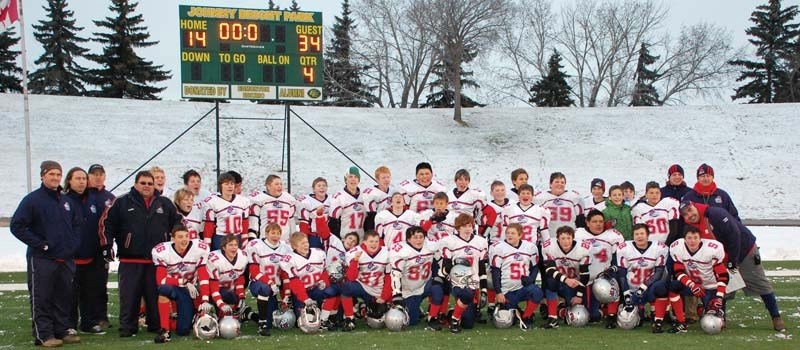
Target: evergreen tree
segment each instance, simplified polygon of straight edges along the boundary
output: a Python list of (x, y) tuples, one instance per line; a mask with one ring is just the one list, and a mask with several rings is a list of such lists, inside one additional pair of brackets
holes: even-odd
[(781, 91), (782, 95), (779, 98), (788, 102), (800, 102), (800, 36), (798, 36), (793, 45), (794, 49), (787, 60), (788, 62), (787, 70), (789, 73), (787, 77), (787, 84)]
[(279, 6), (276, 5), (273, 0), (269, 0), (268, 2), (268, 6), (267, 10), (280, 10)]
[(659, 78), (660, 74), (648, 69), (647, 66), (652, 65), (660, 57), (650, 55), (646, 44), (642, 43), (639, 51), (639, 55), (636, 72), (633, 79), (636, 81), (630, 106), (654, 106), (660, 104), (659, 96), (653, 84), (655, 80)]
[(35, 62), (40, 68), (30, 74), (29, 79), (30, 92), (38, 94), (69, 95), (81, 95), (85, 93), (85, 82), (87, 70), (76, 62), (76, 58), (82, 57), (87, 54), (89, 50), (78, 45), (89, 40), (76, 35), (85, 28), (75, 26), (74, 12), (67, 9), (67, 0), (48, 0), (48, 5), (43, 7), (47, 12), (48, 19), (33, 25), (35, 39), (41, 43), (45, 51)]
[(789, 72), (786, 71), (784, 59), (792, 49), (792, 38), (797, 36), (799, 24), (790, 23), (798, 13), (797, 5), (782, 8), (780, 0), (770, 0), (768, 5), (759, 5), (751, 15), (750, 21), (755, 24), (746, 30), (747, 34), (752, 37), (749, 42), (756, 46), (756, 55), (759, 60), (735, 60), (728, 63), (744, 68), (737, 81), (750, 81), (736, 89), (732, 99), (749, 98), (748, 103), (762, 103), (785, 102), (778, 93), (782, 86), (788, 85)]
[(14, 36), (13, 27), (0, 34), (0, 92), (22, 92), (21, 79), (22, 69), (15, 63), (20, 52), (12, 50), (11, 47), (16, 45), (21, 38)]
[(351, 55), (351, 36), (356, 27), (352, 18), (348, 0), (344, 0), (342, 4), (342, 12), (341, 17), (337, 16), (332, 29), (333, 35), (330, 46), (325, 51), (325, 98), (322, 104), (326, 105), (356, 107), (368, 107), (373, 106), (374, 97), (371, 92), (372, 88), (365, 85), (360, 78), (362, 71), (369, 68), (360, 65), (354, 61)]
[(532, 96), (529, 101), (540, 107), (565, 107), (574, 105), (574, 101), (570, 96), (572, 89), (569, 85), (566, 80), (569, 76), (562, 71), (561, 58), (558, 52), (554, 51), (548, 62), (548, 71), (547, 75), (533, 85), (530, 89)]
[(167, 80), (172, 76), (168, 70), (163, 70), (161, 65), (155, 65), (136, 54), (134, 49), (156, 45), (158, 41), (148, 41), (150, 35), (142, 24), (144, 20), (141, 14), (135, 14), (136, 2), (125, 0), (112, 0), (109, 8), (116, 16), (107, 17), (103, 20), (94, 22), (98, 27), (107, 28), (111, 33), (94, 33), (94, 41), (104, 44), (103, 53), (87, 55), (89, 59), (99, 64), (101, 68), (89, 70), (88, 81), (101, 89), (92, 94), (99, 96), (106, 97), (142, 99), (158, 99), (157, 94), (166, 88), (149, 85), (153, 83)]
[[(426, 96), (426, 102), (420, 105), (421, 108), (453, 108), (455, 105), (455, 93), (453, 88), (447, 78), (447, 72), (451, 72), (453, 67), (451, 62), (439, 62), (433, 66), (432, 73), (436, 78), (429, 83), (431, 93)], [(471, 79), (473, 72), (467, 71), (461, 68), (460, 80), (462, 88), (461, 101), (461, 106), (466, 108), (477, 107), (482, 107), (486, 104), (482, 104), (463, 94), (464, 88), (470, 87), (475, 88), (480, 88), (480, 85), (475, 81)], [(470, 63), (477, 55), (477, 51), (473, 48), (467, 48), (464, 50), (463, 63)]]
[(300, 7), (296, 0), (293, 0), (291, 4), (291, 7), (288, 8), (289, 11), (300, 11)]

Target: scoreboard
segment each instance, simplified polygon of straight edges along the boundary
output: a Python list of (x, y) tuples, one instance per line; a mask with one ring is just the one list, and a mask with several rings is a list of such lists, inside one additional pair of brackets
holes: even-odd
[(179, 5), (179, 18), (181, 75), (181, 98), (268, 100), (322, 100), (323, 72), (322, 45), (323, 41), (322, 12), (309, 12), (210, 7)]

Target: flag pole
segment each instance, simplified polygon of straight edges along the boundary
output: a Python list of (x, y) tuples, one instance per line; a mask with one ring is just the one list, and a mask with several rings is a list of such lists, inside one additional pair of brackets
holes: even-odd
[(32, 179), (31, 168), (32, 164), (31, 155), (31, 142), (30, 119), (29, 102), (28, 81), (27, 56), (25, 38), (25, 29), (23, 13), (23, 0), (18, 0), (18, 9), (20, 29), (20, 37), (23, 77), (22, 82), (24, 101), (24, 113), (25, 135), (26, 159), (26, 176), (27, 192), (32, 192)]

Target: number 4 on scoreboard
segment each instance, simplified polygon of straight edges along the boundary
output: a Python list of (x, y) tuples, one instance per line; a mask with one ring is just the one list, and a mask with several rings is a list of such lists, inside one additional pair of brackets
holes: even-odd
[(307, 84), (313, 84), (315, 80), (314, 73), (314, 67), (312, 66), (304, 66), (303, 69), (303, 74), (304, 82)]

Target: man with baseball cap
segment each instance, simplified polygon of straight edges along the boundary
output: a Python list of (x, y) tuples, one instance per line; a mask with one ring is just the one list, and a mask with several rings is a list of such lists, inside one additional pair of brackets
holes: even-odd
[[(100, 240), (99, 236), (102, 228), (102, 215), (112, 204), (116, 197), (109, 191), (105, 188), (106, 176), (106, 172), (104, 168), (101, 164), (91, 164), (88, 169), (88, 186), (89, 198), (93, 203), (89, 204), (101, 215), (97, 215), (97, 219), (86, 223), (91, 231), (98, 232), (98, 245)], [(95, 276), (98, 280), (97, 284), (98, 290), (96, 291), (98, 298), (97, 302), (92, 305), (94, 316), (101, 328), (108, 329), (110, 325), (108, 314), (108, 295), (107, 286), (109, 271), (109, 264), (113, 259), (113, 250), (109, 245), (108, 249), (100, 249), (97, 256), (92, 263), (92, 270), (96, 272)]]
[(741, 221), (738, 215), (738, 211), (728, 193), (723, 190), (718, 188), (714, 180), (714, 169), (707, 164), (703, 163), (697, 168), (697, 182), (692, 189), (685, 194), (682, 198), (696, 203), (701, 203), (710, 206), (723, 208), (734, 217), (737, 221)]
[(756, 243), (756, 238), (748, 228), (723, 208), (692, 202), (684, 199), (680, 204), (680, 213), (686, 224), (696, 227), (700, 232), (701, 238), (714, 239), (722, 243), (725, 251), (729, 269), (738, 270), (745, 283), (744, 292), (748, 295), (757, 295), (761, 297), (772, 319), (774, 329), (779, 332), (786, 333), (786, 328), (779, 311), (773, 289), (764, 272)]
[(72, 305), (72, 282), (76, 268), (73, 258), (80, 242), (78, 230), (83, 220), (78, 208), (79, 204), (69, 197), (61, 194), (62, 169), (59, 163), (49, 160), (41, 163), (40, 168), (41, 184), (40, 188), (26, 195), (20, 203), (11, 220), (10, 230), (13, 235), (28, 246), (26, 255), (28, 288), (31, 306), (32, 332), (35, 344), (44, 347), (58, 347), (65, 343), (79, 343), (80, 339), (77, 335), (68, 333), (70, 309)]

